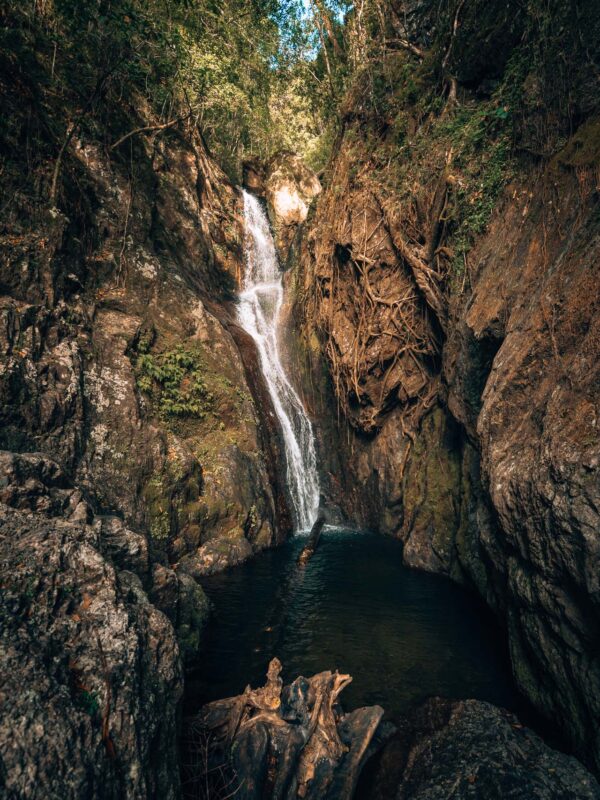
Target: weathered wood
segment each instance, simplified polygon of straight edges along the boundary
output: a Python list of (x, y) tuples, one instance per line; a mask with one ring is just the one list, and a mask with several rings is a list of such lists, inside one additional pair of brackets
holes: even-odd
[(281, 663), (275, 658), (270, 662), (266, 686), (254, 690), (249, 687), (239, 696), (209, 703), (201, 709), (197, 722), (198, 730), (203, 732), (202, 740), (211, 742), (203, 759), (204, 769), (209, 772), (225, 759), (235, 779), (237, 800), (261, 800), (266, 797), (276, 800), (299, 797), (309, 800), (349, 800), (353, 795), (360, 772), (367, 757), (385, 742), (381, 731), (394, 732), (380, 725), (384, 710), (377, 706), (362, 708), (345, 715), (339, 704), (338, 695), (352, 681), (351, 676), (328, 671), (320, 673), (308, 679), (300, 677), (284, 688), (280, 677)]
[(305, 565), (314, 554), (318, 546), (322, 531), (326, 521), (325, 513), (321, 511), (312, 527), (307, 544), (305, 546), (302, 550), (298, 558), (298, 565)]

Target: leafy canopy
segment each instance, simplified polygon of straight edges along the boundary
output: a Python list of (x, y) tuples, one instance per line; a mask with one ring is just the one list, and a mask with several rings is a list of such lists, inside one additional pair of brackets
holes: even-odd
[(8, 0), (5, 31), (16, 28), (33, 36), (36, 53), (43, 53), (53, 94), (76, 95), (86, 118), (99, 117), (116, 103), (103, 103), (109, 93), (112, 100), (137, 107), (144, 103), (158, 126), (189, 112), (199, 126), (216, 158), (234, 178), (238, 176), (241, 159), (251, 156), (263, 157), (282, 147), (298, 150), (317, 166), (324, 156), (345, 78), (345, 19), (352, 6), (332, 0), (34, 0), (26, 3)]

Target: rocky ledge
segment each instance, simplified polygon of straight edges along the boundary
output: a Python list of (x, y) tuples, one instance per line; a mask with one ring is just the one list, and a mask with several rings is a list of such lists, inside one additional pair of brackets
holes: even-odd
[(574, 758), (550, 748), (531, 730), (523, 726), (513, 714), (488, 703), (474, 700), (456, 701), (433, 698), (398, 722), (398, 731), (386, 746), (377, 765), (365, 776), (361, 786), (369, 800), (458, 800), (498, 800), (534, 798), (538, 800), (588, 800), (600, 798), (600, 787), (595, 778)]
[(0, 613), (0, 796), (14, 798), (175, 798), (180, 796), (177, 742), (177, 706), (183, 691), (182, 655), (195, 651), (209, 605), (199, 585), (190, 577), (151, 561), (146, 538), (127, 527), (119, 517), (95, 515), (82, 490), (72, 487), (58, 464), (43, 454), (0, 452), (0, 568), (2, 575)]

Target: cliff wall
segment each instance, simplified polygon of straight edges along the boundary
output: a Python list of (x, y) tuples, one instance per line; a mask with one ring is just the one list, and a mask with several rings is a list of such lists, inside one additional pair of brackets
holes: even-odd
[(243, 223), (238, 193), (213, 159), (186, 108), (172, 108), (175, 123), (163, 126), (130, 77), (119, 74), (116, 58), (85, 102), (85, 82), (92, 67), (68, 38), (56, 49), (54, 19), (36, 6), (33, 14), (15, 6), (1, 11), (0, 89), (4, 119), (0, 133), (3, 191), (0, 224), (0, 420), (3, 602), (1, 612), (3, 672), (0, 780), (14, 797), (178, 797), (177, 710), (182, 693), (182, 664), (195, 660), (209, 605), (196, 579), (285, 539), (290, 529), (277, 434), (251, 342), (236, 325), (232, 300), (243, 266)]
[[(597, 769), (600, 763), (597, 719), (600, 679), (597, 645), (599, 529), (599, 339), (600, 128), (591, 86), (598, 76), (598, 50), (590, 37), (597, 23), (591, 3), (581, 5), (577, 19), (553, 6), (553, 32), (542, 26), (542, 11), (513, 4), (452, 4), (447, 17), (433, 16), (428, 4), (406, 4), (409, 39), (388, 47), (378, 65), (359, 70), (343, 105), (343, 125), (314, 215), (295, 241), (293, 285), (306, 353), (316, 352), (312, 363), (326, 363), (347, 430), (340, 438), (345, 475), (353, 490), (339, 495), (347, 513), (370, 527), (403, 539), (406, 564), (449, 575), (476, 588), (507, 626), (515, 679), (527, 697), (566, 732), (576, 752)], [(572, 60), (568, 74), (556, 59), (568, 44)], [(399, 20), (392, 13), (387, 22), (389, 41)]]

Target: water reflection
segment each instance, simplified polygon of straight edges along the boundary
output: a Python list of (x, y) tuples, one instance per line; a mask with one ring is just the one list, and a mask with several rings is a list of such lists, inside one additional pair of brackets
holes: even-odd
[(318, 551), (304, 569), (295, 562), (305, 540), (299, 536), (280, 549), (268, 552), (240, 567), (204, 580), (204, 587), (214, 606), (212, 621), (206, 633), (201, 663), (188, 682), (188, 714), (201, 702), (242, 692), (247, 683), (261, 685), (267, 664), (275, 654), (282, 660), (285, 680), (332, 668), (349, 673), (355, 678), (342, 697), (346, 709), (379, 702), (391, 716), (400, 713), (414, 703), (432, 695), (460, 698), (473, 697), (514, 709), (519, 708), (519, 699), (512, 684), (501, 632), (477, 598), (443, 578), (407, 570), (401, 566), (400, 543), (380, 536), (328, 529), (324, 534)]

